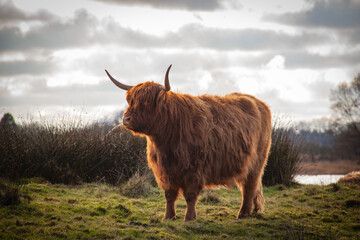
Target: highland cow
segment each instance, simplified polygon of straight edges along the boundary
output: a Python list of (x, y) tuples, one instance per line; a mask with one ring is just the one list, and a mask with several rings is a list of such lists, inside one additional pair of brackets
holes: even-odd
[(242, 201), (240, 210), (238, 214), (239, 219), (248, 217), (254, 212), (262, 212), (264, 205), (264, 200), (261, 181), (271, 142), (271, 113), (266, 104), (253, 96), (239, 93), (231, 93), (223, 97), (208, 95), (194, 96), (186, 94), (175, 93), (171, 91), (168, 76), (171, 64), (165, 73), (165, 86), (152, 82), (147, 82), (132, 86), (122, 84), (116, 80), (105, 70), (111, 81), (121, 89), (127, 90), (126, 99), (129, 105), (123, 117), (123, 125), (134, 133), (146, 136), (148, 164), (152, 170), (159, 186), (165, 191), (166, 207), (164, 219), (175, 219), (175, 203), (181, 191), (187, 203), (185, 221), (196, 219), (196, 205), (201, 189), (219, 186), (231, 186), (237, 184), (242, 193)]

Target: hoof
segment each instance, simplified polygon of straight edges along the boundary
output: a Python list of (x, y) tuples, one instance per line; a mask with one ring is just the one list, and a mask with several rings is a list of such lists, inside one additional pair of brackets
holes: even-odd
[(250, 214), (240, 214), (236, 219), (240, 220), (245, 219), (250, 217)]
[(196, 212), (186, 212), (184, 220), (185, 222), (190, 221), (196, 220), (197, 216)]
[(185, 218), (184, 220), (185, 222), (192, 221), (196, 220), (196, 216), (195, 218)]
[(170, 220), (176, 220), (176, 216), (172, 216), (174, 217), (165, 217), (161, 220), (163, 221)]

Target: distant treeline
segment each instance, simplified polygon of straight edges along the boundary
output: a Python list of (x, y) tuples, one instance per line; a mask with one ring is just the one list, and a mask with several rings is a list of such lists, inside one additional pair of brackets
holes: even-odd
[(326, 129), (314, 130), (297, 130), (294, 127), (293, 130), (304, 141), (302, 152), (307, 155), (307, 160), (314, 161), (325, 160), (334, 161), (339, 159), (360, 160), (360, 133), (355, 126), (355, 124), (348, 124), (341, 126), (334, 124), (330, 124), (330, 127)]

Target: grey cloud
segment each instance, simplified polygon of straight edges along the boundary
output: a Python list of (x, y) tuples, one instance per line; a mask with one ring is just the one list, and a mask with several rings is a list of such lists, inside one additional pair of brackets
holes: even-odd
[[(343, 29), (339, 31), (339, 37), (344, 39), (346, 44), (347, 43), (351, 45), (350, 46), (352, 45), (355, 46), (359, 44), (360, 34), (360, 27), (357, 29)], [(360, 12), (359, 13), (360, 15)]]
[(291, 13), (287, 13), (280, 15), (269, 14), (264, 16), (264, 20), (269, 20), (279, 22), (288, 25), (292, 25), (308, 27), (313, 27), (342, 28), (360, 28), (360, 2), (356, 0), (332, 0), (328, 1), (322, 0), (314, 1), (313, 7), (307, 10)]
[(325, 37), (321, 35), (304, 33), (294, 36), (279, 32), (269, 30), (247, 29), (225, 29), (209, 28), (199, 25), (187, 25), (181, 29), (174, 35), (169, 37), (172, 43), (180, 41), (186, 47), (192, 47), (209, 48), (223, 50), (230, 50), (234, 49), (243, 50), (268, 50), (276, 48), (284, 49), (289, 48), (300, 48), (325, 41)]
[(220, 9), (229, 8), (241, 9), (242, 5), (236, 0), (182, 0), (184, 1), (176, 0), (97, 0), (102, 2), (122, 5), (131, 6), (144, 6), (163, 9), (180, 9), (185, 10), (208, 11), (212, 11)]
[(22, 50), (24, 47), (27, 48), (23, 45), (27, 45), (23, 38), (20, 28), (16, 27), (12, 27), (10, 28), (6, 28), (0, 29), (0, 51), (5, 52), (3, 51), (14, 50)]
[(16, 22), (21, 21), (29, 21), (33, 20), (46, 21), (52, 20), (56, 18), (53, 14), (45, 10), (40, 10), (34, 13), (27, 13), (17, 8), (11, 0), (0, 0), (0, 23)]
[(336, 88), (336, 86), (334, 83), (327, 81), (326, 80), (324, 77), (321, 77), (321, 78), (314, 81), (308, 84), (307, 86), (314, 98), (324, 99), (329, 100), (330, 90)]
[[(119, 56), (113, 57), (114, 61), (109, 61), (108, 56), (94, 56), (94, 62), (87, 67), (86, 63), (82, 67), (94, 72), (101, 63), (104, 67), (96, 74), (103, 74), (103, 69), (120, 63), (122, 69), (127, 69), (128, 74), (124, 75), (134, 81), (152, 80), (143, 78), (153, 74), (154, 69), (162, 69), (171, 63), (176, 64), (180, 71), (185, 73), (192, 69), (197, 68), (211, 69), (229, 66), (240, 66), (251, 67), (265, 65), (274, 55), (281, 54), (286, 58), (286, 68), (320, 68), (344, 66), (354, 66), (360, 62), (360, 51), (339, 55), (322, 56), (306, 52), (305, 48), (309, 46), (317, 46), (324, 42), (329, 42), (328, 37), (317, 33), (304, 32), (294, 35), (269, 30), (247, 29), (228, 29), (210, 28), (197, 24), (186, 25), (176, 32), (171, 32), (161, 37), (126, 28), (111, 19), (101, 20), (83, 10), (78, 10), (72, 18), (64, 21), (57, 20), (47, 22), (40, 26), (30, 28), (25, 34), (18, 27), (6, 27), (0, 30), (0, 52), (13, 51), (28, 51), (32, 49), (45, 50), (52, 50), (79, 47), (83, 48), (97, 43), (103, 47), (109, 44), (115, 45), (124, 50)], [(38, 74), (50, 71), (55, 63), (51, 63), (47, 67), (41, 63), (28, 60), (17, 62), (9, 62), (0, 67), (0, 75), (9, 75), (30, 73)], [(263, 54), (256, 56), (230, 58), (226, 55), (234, 50), (251, 51), (257, 51), (264, 50)], [(149, 49), (167, 49), (165, 48), (184, 49), (188, 51), (171, 54), (159, 54)], [(132, 64), (128, 63), (131, 58), (142, 68), (143, 77), (134, 73)], [(199, 53), (198, 49), (219, 50), (212, 55)], [(146, 64), (146, 61), (141, 59), (151, 59), (151, 64)], [(88, 63), (92, 61), (87, 59), (83, 61)], [(138, 50), (144, 51), (138, 54)]]
[(203, 19), (200, 14), (196, 13), (193, 14), (193, 15), (197, 20), (202, 21), (203, 21)]
[(196, 24), (192, 24), (186, 25), (176, 32), (169, 33), (163, 37), (158, 37), (124, 28), (118, 24), (112, 23), (106, 27), (106, 32), (98, 36), (100, 40), (109, 42), (113, 41), (130, 47), (143, 48), (153, 47), (158, 48), (179, 48), (190, 49), (197, 48), (223, 50), (223, 51), (232, 50), (270, 50), (275, 48), (284, 49), (303, 48), (307, 46), (323, 42), (329, 40), (325, 36), (314, 33), (304, 33), (297, 35), (289, 35), (285, 33), (267, 30), (249, 29), (228, 29), (210, 28)]
[(329, 102), (327, 98), (319, 98), (301, 102), (297, 102), (293, 101), (285, 100), (279, 97), (279, 93), (278, 90), (268, 90), (256, 95), (261, 99), (266, 102), (270, 107), (275, 116), (281, 113), (286, 113), (286, 117), (298, 119), (304, 119), (308, 116), (307, 120), (324, 116), (329, 115)]
[(97, 19), (84, 10), (80, 10), (75, 13), (74, 19), (64, 22), (59, 20), (57, 21), (52, 21), (39, 27), (31, 28), (28, 32), (24, 33), (17, 27), (7, 27), (0, 30), (0, 51), (13, 51), (33, 49), (55, 49), (86, 45), (93, 40), (92, 34), (96, 25), (97, 27)]
[(0, 76), (25, 75), (23, 74), (37, 75), (45, 73), (47, 73), (53, 69), (53, 68), (52, 64), (48, 61), (36, 61), (31, 60), (27, 61), (18, 61), (0, 62)]
[(247, 29), (229, 29), (209, 28), (201, 25), (195, 24), (186, 25), (176, 32), (170, 33), (161, 37), (126, 28), (110, 19), (101, 21), (84, 10), (76, 11), (74, 18), (64, 21), (52, 21), (41, 26), (31, 28), (26, 33), (22, 33), (20, 29), (16, 27), (8, 27), (0, 30), (0, 51), (13, 51), (33, 49), (55, 49), (84, 46), (92, 44), (116, 44), (120, 47), (142, 48), (183, 48), (187, 49), (198, 48), (222, 50), (268, 50), (276, 48), (284, 49), (295, 48), (302, 48), (306, 46), (324, 42), (329, 40), (325, 36), (314, 33), (304, 33), (297, 35), (289, 35), (285, 33), (267, 30)]
[[(83, 106), (88, 105), (92, 106), (101, 105), (110, 105), (123, 104), (125, 101), (125, 93), (117, 88), (109, 81), (103, 81), (95, 85), (88, 85), (76, 84), (67, 86), (53, 87), (47, 87), (46, 80), (41, 78), (42, 79), (28, 79), (25, 81), (17, 79), (6, 86), (0, 84), (0, 92), (2, 93), (0, 97), (0, 107), (8, 107), (21, 106), (30, 104), (34, 106), (43, 106), (47, 105), (50, 106), (55, 105), (64, 106), (68, 105), (77, 106)], [(18, 86), (22, 84), (25, 85), (21, 94), (13, 95), (9, 89), (9, 86)]]
[(235, 81), (235, 79), (225, 72), (223, 71), (216, 70), (211, 72), (211, 80), (208, 84), (208, 86), (206, 90), (206, 94), (210, 94), (223, 95), (227, 94), (231, 92), (236, 92), (240, 90), (233, 86), (236, 86)]
[(183, 84), (187, 84), (187, 79), (189, 82), (189, 86), (193, 88), (192, 84), (197, 80), (193, 77), (196, 71), (207, 72), (214, 72), (213, 79), (221, 77), (220, 71), (230, 67), (258, 68), (266, 64), (274, 55), (267, 55), (255, 56), (244, 54), (237, 54), (233, 52), (224, 51), (218, 52), (207, 51), (203, 52), (193, 51), (183, 51), (175, 53), (166, 53), (150, 50), (137, 52), (132, 51), (113, 53), (110, 58), (108, 53), (99, 53), (90, 58), (83, 61), (81, 67), (90, 75), (96, 75), (107, 79), (104, 73), (104, 67), (114, 76), (125, 83), (130, 84), (136, 84), (145, 81), (154, 81), (162, 83), (165, 72), (169, 64), (173, 64), (170, 74), (170, 80), (175, 89), (181, 89)]
[[(236, 54), (235, 52), (228, 51), (208, 52), (186, 51), (175, 53), (164, 53), (155, 51), (123, 52), (113, 53), (110, 58), (107, 53), (100, 53), (89, 59), (84, 60), (82, 67), (90, 74), (101, 76), (105, 76), (103, 69), (107, 68), (111, 73), (130, 84), (133, 84), (149, 80), (162, 81), (166, 68), (169, 64), (173, 64), (171, 76), (175, 75), (176, 79), (184, 79), (193, 72), (198, 70), (211, 72), (228, 68), (242, 68), (255, 69), (264, 66), (276, 55), (282, 55), (285, 59), (285, 67), (288, 69), (297, 69), (301, 68), (316, 69), (336, 68), (343, 67), (347, 68), (352, 67), (357, 67), (360, 63), (360, 51), (343, 54), (321, 55), (305, 52), (300, 49), (298, 50), (288, 51), (274, 50), (263, 54), (257, 55)], [(142, 70), (140, 71), (134, 71), (134, 67)], [(155, 76), (155, 79), (149, 79), (149, 76)], [(131, 63), (127, 59), (132, 59)]]
[(313, 69), (345, 67), (354, 66), (360, 64), (360, 51), (356, 51), (348, 53), (341, 54), (337, 54), (323, 55), (315, 54), (299, 51), (285, 51), (281, 53), (286, 59), (286, 68), (311, 68)]

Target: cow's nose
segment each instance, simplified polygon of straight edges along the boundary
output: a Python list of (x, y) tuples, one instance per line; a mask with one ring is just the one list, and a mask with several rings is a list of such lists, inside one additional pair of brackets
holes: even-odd
[(122, 119), (123, 125), (128, 125), (130, 121), (130, 117), (128, 116), (123, 116), (123, 121)]

